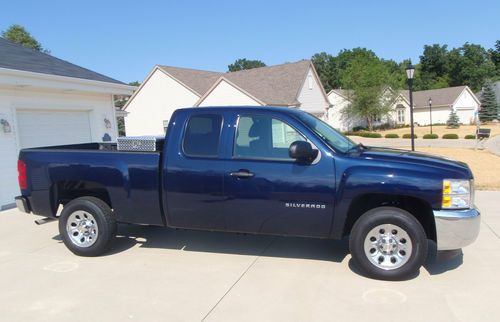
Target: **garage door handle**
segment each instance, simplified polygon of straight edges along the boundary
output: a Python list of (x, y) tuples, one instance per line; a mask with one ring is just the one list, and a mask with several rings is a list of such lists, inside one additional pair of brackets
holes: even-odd
[(231, 171), (230, 176), (240, 178), (249, 178), (254, 177), (255, 174), (250, 172), (247, 170), (238, 170), (240, 171), (232, 172)]

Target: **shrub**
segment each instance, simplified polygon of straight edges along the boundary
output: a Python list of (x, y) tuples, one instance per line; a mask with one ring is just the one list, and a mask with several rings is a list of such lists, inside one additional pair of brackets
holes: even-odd
[(438, 139), (438, 135), (436, 134), (425, 134), (423, 137), (423, 139)]
[(377, 138), (382, 138), (382, 134), (374, 132), (362, 132), (362, 137)]
[(444, 134), (442, 137), (442, 139), (457, 139), (459, 138), (458, 134), (452, 133), (447, 133), (449, 134)]
[(468, 134), (470, 135), (465, 135), (465, 137), (463, 138), (468, 139), (476, 139), (476, 136), (472, 134)]
[(366, 130), (366, 127), (360, 126), (354, 126), (352, 130), (352, 132), (357, 132), (361, 131)]
[[(403, 138), (408, 139), (412, 138), (411, 137), (411, 134), (409, 133), (405, 133), (404, 135), (403, 133)], [(413, 138), (417, 138), (419, 137), (415, 134), (414, 133)]]
[(375, 130), (385, 130), (390, 129), (395, 127), (393, 126), (389, 123), (384, 123), (379, 125), (373, 126), (374, 131)]
[(399, 135), (394, 133), (388, 133), (390, 134), (386, 134), (385, 137), (386, 138), (392, 139), (395, 138), (399, 138)]
[(362, 136), (362, 133), (364, 132), (354, 131), (347, 131), (343, 133), (347, 136)]

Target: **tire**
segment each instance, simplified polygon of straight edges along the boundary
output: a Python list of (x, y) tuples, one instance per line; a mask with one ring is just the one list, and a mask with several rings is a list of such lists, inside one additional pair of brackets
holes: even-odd
[(109, 206), (103, 201), (94, 197), (81, 197), (70, 201), (63, 209), (59, 221), (59, 232), (66, 247), (75, 254), (81, 256), (98, 256), (103, 254), (110, 248), (112, 240), (115, 236), (117, 227), (116, 221), (112, 216), (112, 212)]
[(403, 280), (417, 275), (427, 256), (428, 243), (426, 234), (420, 222), (412, 215), (403, 209), (392, 207), (380, 207), (369, 210), (357, 220), (352, 229), (349, 241), (351, 255), (355, 263), (369, 277), (386, 280)]

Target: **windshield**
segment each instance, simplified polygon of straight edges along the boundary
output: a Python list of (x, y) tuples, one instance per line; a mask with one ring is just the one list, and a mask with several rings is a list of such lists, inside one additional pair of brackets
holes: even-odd
[(340, 152), (345, 153), (357, 145), (351, 140), (323, 121), (310, 114), (306, 113), (298, 113), (297, 115), (299, 119), (303, 122), (312, 130), (318, 135), (331, 147)]

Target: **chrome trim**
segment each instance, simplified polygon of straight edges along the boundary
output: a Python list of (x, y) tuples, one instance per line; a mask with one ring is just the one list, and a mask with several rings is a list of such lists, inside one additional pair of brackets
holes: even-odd
[(468, 245), (475, 241), (479, 233), (481, 219), (479, 210), (475, 207), (471, 209), (461, 210), (433, 210), (435, 220), (437, 243), (437, 250), (452, 250), (459, 249)]

